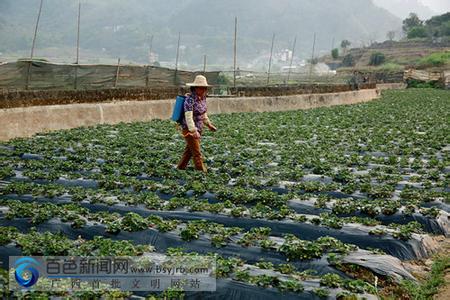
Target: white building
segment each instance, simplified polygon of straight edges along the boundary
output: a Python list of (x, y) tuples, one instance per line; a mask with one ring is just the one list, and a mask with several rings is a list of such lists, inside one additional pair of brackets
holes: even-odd
[(150, 52), (149, 55), (149, 62), (150, 64), (154, 64), (155, 62), (159, 61), (159, 56), (158, 54), (154, 52)]
[(279, 60), (282, 62), (289, 62), (292, 58), (293, 52), (291, 50), (287, 49), (283, 50), (279, 53)]

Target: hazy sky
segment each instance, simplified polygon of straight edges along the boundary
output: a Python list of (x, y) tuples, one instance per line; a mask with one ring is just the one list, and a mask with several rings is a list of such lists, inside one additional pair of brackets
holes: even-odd
[(423, 4), (428, 6), (435, 11), (439, 13), (443, 13), (448, 12), (450, 11), (450, 0), (420, 0)]
[(411, 12), (417, 13), (421, 19), (426, 20), (433, 16), (442, 14), (450, 11), (450, 0), (372, 0), (375, 4), (386, 9), (395, 15), (402, 19), (406, 18)]

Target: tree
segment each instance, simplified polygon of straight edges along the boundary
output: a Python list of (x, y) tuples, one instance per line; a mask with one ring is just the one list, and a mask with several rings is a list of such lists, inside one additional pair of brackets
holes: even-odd
[(435, 16), (425, 22), (426, 26), (436, 27), (440, 26), (445, 23), (450, 21), (450, 12), (448, 12), (442, 15), (436, 16)]
[(332, 48), (331, 56), (332, 54), (332, 58), (336, 60), (337, 58), (338, 60), (339, 54), (339, 49), (337, 48), (333, 49)]
[(441, 34), (443, 36), (450, 36), (450, 21), (446, 22), (446, 23), (442, 25)]
[(371, 54), (369, 65), (376, 66), (378, 66), (384, 63), (386, 59), (384, 54), (380, 52), (375, 52)]
[(387, 38), (391, 41), (393, 41), (395, 39), (396, 33), (395, 31), (389, 31), (387, 34)]
[(434, 36), (432, 37), (450, 36), (450, 12), (447, 13), (439, 16), (435, 16), (425, 22), (425, 26), (429, 35)]
[(343, 53), (346, 54), (347, 46), (348, 48), (351, 44), (351, 42), (347, 40), (343, 40), (341, 43), (341, 48), (343, 49)]
[(341, 48), (345, 49), (351, 45), (351, 42), (347, 40), (343, 40), (341, 43)]
[(424, 25), (422, 19), (421, 21), (417, 14), (413, 13), (410, 13), (409, 17), (404, 20), (403, 23), (403, 27), (402, 27), (404, 32), (407, 33), (413, 28), (416, 27)]
[(426, 28), (423, 26), (417, 26), (412, 28), (408, 31), (407, 36), (408, 39), (419, 38), (424, 38), (428, 36)]

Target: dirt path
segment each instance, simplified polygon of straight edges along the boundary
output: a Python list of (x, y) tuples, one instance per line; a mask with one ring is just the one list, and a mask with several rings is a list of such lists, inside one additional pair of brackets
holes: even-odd
[[(446, 300), (450, 299), (450, 270), (448, 269), (444, 272), (446, 272), (445, 277), (445, 285), (440, 289), (438, 294), (433, 298), (436, 300)], [(445, 253), (448, 255), (450, 254), (450, 244), (449, 239), (446, 239), (443, 248)]]
[(450, 271), (448, 271), (446, 272), (445, 281), (445, 286), (441, 288), (439, 292), (434, 298), (436, 300), (446, 300), (450, 299)]

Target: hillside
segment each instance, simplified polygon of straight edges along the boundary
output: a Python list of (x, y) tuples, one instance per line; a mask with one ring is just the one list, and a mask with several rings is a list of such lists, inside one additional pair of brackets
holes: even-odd
[[(342, 54), (338, 59), (334, 60), (328, 55), (322, 57), (318, 60), (327, 64), (333, 68), (337, 68), (340, 74), (352, 72), (356, 70), (372, 73), (400, 73), (405, 69), (412, 67), (418, 69), (438, 70), (439, 71), (450, 69), (450, 38), (443, 38), (439, 41), (432, 41), (427, 39), (423, 39), (396, 41), (386, 41), (382, 43), (376, 43), (364, 48), (353, 48), (346, 51), (345, 55)], [(378, 66), (371, 66), (370, 61), (372, 53), (383, 53), (386, 62)], [(353, 56), (354, 66), (345, 65), (345, 56)]]
[[(385, 10), (374, 5), (371, 0), (338, 0), (334, 1), (318, 0), (249, 0), (245, 1), (177, 0), (160, 1), (156, 0), (95, 0), (83, 4), (81, 35), (82, 62), (97, 62), (101, 59), (121, 57), (125, 60), (141, 63), (147, 63), (148, 35), (154, 35), (154, 49), (159, 55), (159, 60), (172, 62), (175, 56), (178, 31), (182, 31), (182, 63), (191, 65), (200, 64), (202, 55), (206, 53), (211, 64), (230, 65), (232, 60), (232, 47), (233, 21), (234, 16), (239, 16), (239, 56), (241, 62), (248, 62), (268, 52), (270, 47), (270, 39), (273, 32), (277, 34), (275, 50), (280, 50), (291, 46), (294, 35), (298, 36), (298, 55), (305, 58), (310, 55), (313, 32), (317, 32), (317, 52), (330, 50), (332, 38), (337, 42), (343, 39), (348, 39), (359, 43), (363, 41), (384, 39), (387, 31), (400, 28), (402, 21)], [(76, 36), (76, 23), (77, 1), (65, 0), (45, 0), (37, 44), (36, 55), (66, 61), (73, 61)], [(28, 55), (35, 20), (40, 0), (2, 0), (0, 4), (0, 41), (0, 50), (4, 57), (19, 57)]]

